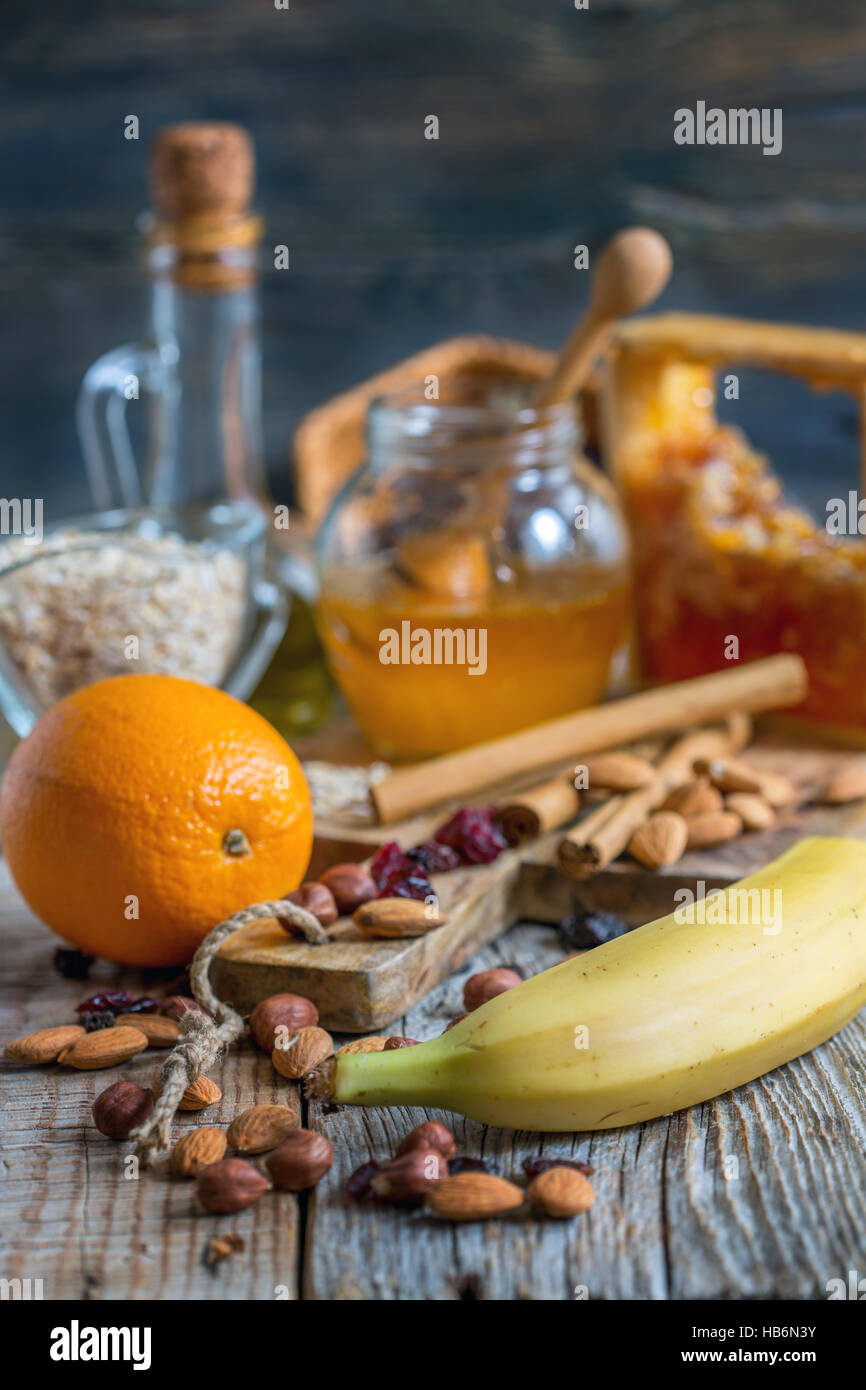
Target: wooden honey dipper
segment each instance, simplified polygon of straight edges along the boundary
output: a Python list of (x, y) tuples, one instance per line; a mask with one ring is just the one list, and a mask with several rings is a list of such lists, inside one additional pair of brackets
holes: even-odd
[[(621, 230), (605, 245), (592, 278), (589, 305), (562, 349), (551, 376), (534, 390), (530, 405), (537, 411), (569, 399), (582, 387), (620, 318), (649, 305), (665, 286), (672, 270), (672, 255), (666, 239), (650, 228), (636, 227)], [(398, 546), (395, 561), (397, 573), (422, 590), (456, 599), (481, 598), (490, 590), (491, 578), (486, 538), (480, 534), (455, 530), (451, 535), (414, 536)], [(507, 510), (508, 498), (500, 477), (494, 475), (484, 487), (489, 525), (494, 527)], [(490, 448), (490, 441), (480, 436), (471, 443), (478, 449)]]
[(672, 269), (672, 256), (668, 242), (651, 228), (631, 227), (618, 232), (603, 249), (592, 278), (589, 304), (561, 351), (552, 375), (536, 389), (531, 403), (538, 410), (570, 398), (585, 384), (594, 363), (608, 342), (619, 319), (645, 307), (655, 299), (667, 283)]

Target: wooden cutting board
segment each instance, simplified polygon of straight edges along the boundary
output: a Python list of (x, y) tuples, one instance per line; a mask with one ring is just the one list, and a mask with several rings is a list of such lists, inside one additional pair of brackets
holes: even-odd
[[(447, 975), (460, 968), (484, 945), (519, 920), (556, 923), (572, 912), (598, 907), (617, 912), (629, 925), (638, 925), (672, 911), (675, 891), (704, 882), (706, 892), (729, 885), (777, 856), (805, 834), (843, 835), (866, 839), (866, 800), (841, 807), (810, 806), (781, 814), (777, 826), (765, 832), (747, 834), (716, 849), (689, 853), (674, 866), (654, 873), (623, 857), (589, 881), (575, 882), (552, 863), (561, 834), (558, 830), (502, 855), (496, 862), (432, 877), (447, 924), (419, 939), (370, 941), (346, 918), (335, 925), (332, 942), (318, 947), (288, 937), (274, 920), (253, 924), (230, 938), (213, 964), (212, 975), (218, 994), (246, 1013), (261, 999), (277, 992), (297, 992), (315, 1001), (324, 1027), (343, 1032), (381, 1032)], [(314, 871), (319, 874), (330, 862), (365, 860), (384, 841), (394, 839), (405, 847), (427, 840), (453, 808), (447, 807), (390, 827), (354, 826), (330, 820), (318, 823)], [(851, 754), (843, 750), (794, 743), (767, 733), (743, 756), (760, 768), (784, 772), (811, 796)]]

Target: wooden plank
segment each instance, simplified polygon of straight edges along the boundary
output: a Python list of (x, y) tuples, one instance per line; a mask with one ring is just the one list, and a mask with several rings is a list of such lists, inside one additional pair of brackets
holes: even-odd
[[(534, 1135), (488, 1128), (441, 1111), (406, 1108), (364, 1110), (310, 1106), (309, 1125), (327, 1134), (335, 1148), (335, 1168), (309, 1199), (304, 1288), (306, 1299), (489, 1300), (825, 1298), (827, 1281), (862, 1265), (862, 1232), (866, 1211), (866, 1123), (863, 1106), (866, 1023), (863, 1015), (843, 1033), (811, 1054), (719, 1100), (635, 1127), (580, 1135)], [(350, 1171), (369, 1156), (386, 1158), (408, 1130), (429, 1117), (453, 1127), (460, 1151), (482, 1157), (507, 1177), (519, 1173), (522, 1158), (538, 1153), (580, 1158), (595, 1166), (596, 1204), (587, 1216), (562, 1224), (527, 1216), (455, 1227), (413, 1211), (356, 1205), (343, 1196), (342, 1185)], [(472, 962), (472, 970), (519, 961), (533, 973), (555, 963), (562, 955), (550, 931), (520, 925)], [(461, 988), (468, 970), (441, 987), (407, 1016), (401, 1026), (408, 1037), (432, 1038), (461, 1007)]]
[(557, 834), (502, 854), (494, 863), (432, 876), (446, 924), (417, 939), (370, 940), (348, 918), (334, 927), (335, 939), (317, 947), (289, 937), (272, 919), (250, 925), (228, 939), (212, 966), (212, 980), (219, 997), (230, 999), (244, 1013), (260, 999), (277, 992), (298, 992), (315, 1001), (324, 1026), (341, 1031), (364, 1032), (381, 1030), (517, 918), (515, 895), (519, 887), (521, 864), (536, 852), (552, 854)]
[[(194, 1198), (194, 1182), (169, 1177), (164, 1161), (138, 1174), (124, 1167), (128, 1146), (106, 1139), (94, 1128), (90, 1112), (94, 1097), (116, 1079), (133, 1079), (147, 1085), (158, 1073), (163, 1054), (149, 1051), (119, 1069), (89, 1073), (58, 1067), (23, 1068), (0, 1061), (0, 1101), (3, 1117), (0, 1157), (5, 1176), (0, 1193), (0, 1272), (5, 1278), (42, 1279), (44, 1299), (200, 1300), (296, 1298), (298, 1289), (299, 1223), (297, 1199), (286, 1193), (272, 1193), (251, 1209), (229, 1218), (204, 1214)], [(5, 1041), (34, 1029), (73, 1019), (75, 1004), (99, 986), (99, 973), (88, 982), (63, 981), (50, 967), (56, 940), (32, 918), (11, 887), (5, 864), (0, 863), (0, 922), (3, 934), (4, 992), (0, 1037)], [(296, 1088), (275, 1075), (268, 1059), (256, 1054), (248, 1041), (233, 1050), (210, 1073), (223, 1090), (222, 1100), (208, 1111), (178, 1116), (174, 1134), (198, 1125), (225, 1126), (241, 1110), (254, 1103), (298, 1103)], [(211, 1236), (236, 1231), (246, 1243), (243, 1251), (215, 1266), (205, 1265), (204, 1256)], [(112, 972), (111, 984), (145, 993), (153, 985), (133, 972)]]

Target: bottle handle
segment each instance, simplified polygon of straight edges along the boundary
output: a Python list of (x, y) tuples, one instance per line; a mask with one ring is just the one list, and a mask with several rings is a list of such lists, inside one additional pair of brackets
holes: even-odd
[[(154, 344), (130, 343), (114, 349), (97, 359), (86, 372), (77, 398), (76, 417), (79, 437), (94, 505), (97, 510), (138, 507), (149, 502), (152, 482), (157, 475), (167, 447), (166, 416), (169, 360)], [(127, 406), (143, 397), (149, 400), (147, 415), (148, 455), (142, 468), (136, 462), (127, 417)]]

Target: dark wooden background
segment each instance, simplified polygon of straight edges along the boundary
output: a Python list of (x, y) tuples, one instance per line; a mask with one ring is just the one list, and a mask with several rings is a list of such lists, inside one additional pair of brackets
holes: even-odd
[[(144, 204), (146, 142), (160, 123), (193, 117), (235, 118), (254, 132), (260, 159), (259, 204), (269, 219), (268, 241), (291, 246), (292, 270), (265, 278), (266, 441), (274, 488), (287, 495), (286, 441), (299, 414), (334, 391), (447, 334), (484, 330), (557, 345), (586, 297), (586, 277), (572, 268), (572, 248), (637, 219), (660, 227), (673, 242), (678, 267), (664, 305), (864, 328), (866, 200), (863, 184), (866, 14), (861, 0), (591, 0), (588, 12), (565, 0), (297, 0), (281, 11), (268, 0), (148, 0), (123, 6), (104, 0), (5, 0), (3, 11), (3, 182), (0, 283), (6, 315), (0, 360), (5, 404), (0, 421), (0, 495), (43, 495), (52, 517), (87, 505), (73, 421), (74, 396), (83, 371), (96, 354), (143, 331), (144, 298), (136, 262), (133, 220)], [(813, 400), (799, 387), (749, 375), (735, 415), (773, 455), (797, 492), (815, 501), (855, 478), (854, 414), (845, 398)], [(757, 148), (682, 148), (673, 143), (673, 112), (699, 100), (784, 108), (784, 152), (770, 159)], [(139, 115), (142, 140), (123, 139), (123, 118)], [(439, 142), (422, 138), (427, 114), (440, 117)]]

